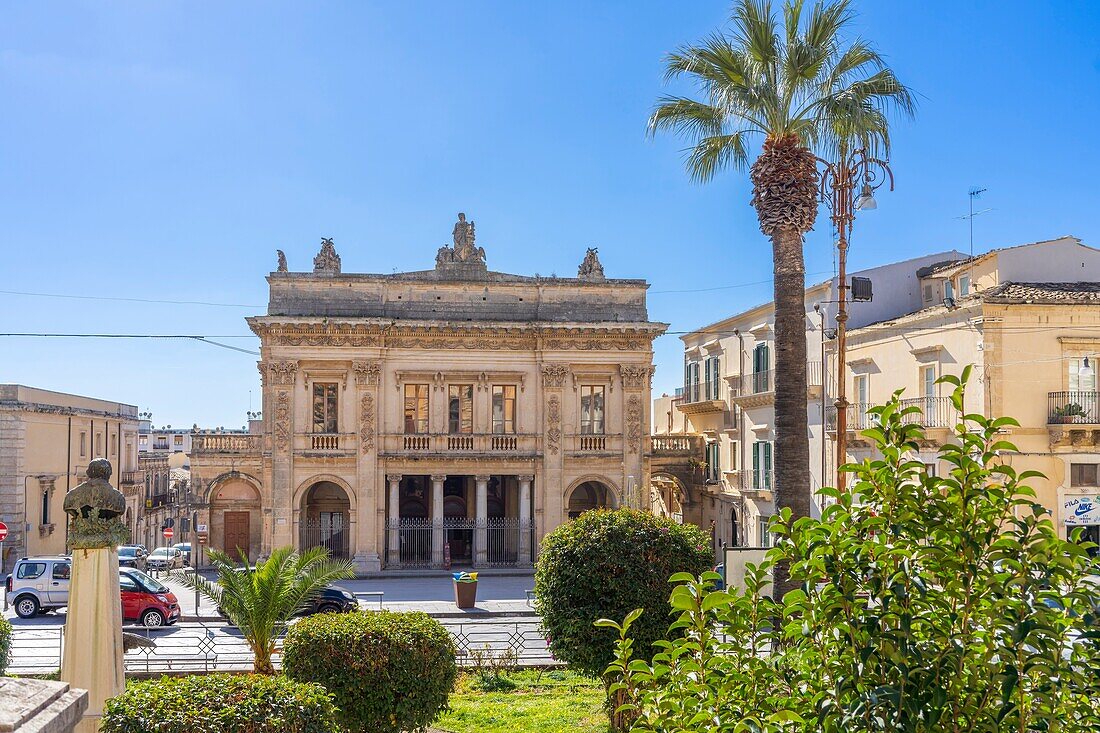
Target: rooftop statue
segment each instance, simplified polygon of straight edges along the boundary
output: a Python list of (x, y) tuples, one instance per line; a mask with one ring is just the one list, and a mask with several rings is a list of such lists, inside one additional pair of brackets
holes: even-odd
[(88, 480), (81, 483), (66, 495), (62, 508), (70, 518), (69, 543), (73, 549), (91, 549), (116, 546), (128, 540), (127, 529), (120, 518), (126, 511), (126, 503), (124, 495), (109, 483), (113, 468), (108, 460), (99, 458), (90, 462), (86, 472)]
[(452, 231), (453, 247), (441, 247), (437, 254), (437, 265), (454, 262), (485, 264), (485, 249), (476, 246), (475, 222), (467, 221), (464, 213), (460, 213)]
[(578, 270), (578, 278), (583, 280), (594, 281), (604, 281), (605, 277), (603, 267), (598, 258), (598, 248), (588, 248), (585, 257)]
[(317, 273), (323, 272), (337, 274), (341, 273), (341, 260), (335, 249), (332, 238), (322, 238), (321, 248), (318, 254), (314, 259), (314, 272)]
[(283, 251), (280, 248), (277, 252), (278, 261), (278, 265), (277, 272), (287, 272), (288, 270), (287, 262), (286, 257)]

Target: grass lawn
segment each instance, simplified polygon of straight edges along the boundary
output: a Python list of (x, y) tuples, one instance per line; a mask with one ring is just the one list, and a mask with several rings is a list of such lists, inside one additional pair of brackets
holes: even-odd
[(565, 670), (552, 670), (541, 673), (534, 671), (518, 671), (507, 676), (516, 687), (509, 691), (490, 692), (478, 691), (476, 677), (464, 675), (450, 699), (450, 711), (434, 723), (432, 727), (453, 733), (607, 733), (608, 727), (603, 705), (603, 688), (599, 682)]

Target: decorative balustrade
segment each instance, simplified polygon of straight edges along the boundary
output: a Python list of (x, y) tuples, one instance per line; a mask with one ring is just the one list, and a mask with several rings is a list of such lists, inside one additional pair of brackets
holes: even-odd
[(258, 454), (262, 451), (264, 435), (260, 434), (215, 434), (193, 433), (192, 438), (192, 453)]
[(134, 485), (143, 484), (145, 481), (145, 470), (132, 470), (130, 471), (122, 471), (119, 475), (119, 485)]
[(1048, 393), (1048, 424), (1100, 424), (1100, 391), (1062, 391)]
[(514, 434), (390, 434), (382, 437), (382, 451), (387, 452), (402, 452), (448, 454), (469, 453), (502, 454), (514, 453), (523, 454), (535, 454), (537, 436)]
[(582, 435), (578, 437), (578, 449), (582, 451), (601, 451), (606, 450), (607, 439), (605, 435)]
[(295, 435), (294, 448), (298, 451), (312, 451), (330, 453), (349, 453), (354, 451), (356, 438), (355, 433), (300, 433)]

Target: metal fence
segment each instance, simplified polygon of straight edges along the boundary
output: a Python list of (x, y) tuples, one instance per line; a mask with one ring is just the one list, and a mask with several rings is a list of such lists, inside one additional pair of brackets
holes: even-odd
[(534, 522), (522, 522), (517, 518), (488, 518), (480, 526), (477, 519), (448, 517), (439, 524), (425, 518), (402, 518), (396, 522), (390, 521), (386, 528), (386, 567), (421, 568), (438, 568), (444, 565), (444, 547), (448, 547), (451, 566), (506, 567), (529, 565), (535, 555), (536, 532)]
[[(328, 550), (332, 557), (346, 559), (350, 557), (349, 546), (349, 539), (350, 527), (343, 521), (312, 519), (302, 519), (299, 526), (300, 545), (302, 549), (317, 547), (322, 547)], [(344, 517), (340, 513), (335, 517)]]
[[(154, 645), (131, 650), (125, 654), (124, 667), (127, 674), (153, 674), (181, 672), (247, 671), (252, 669), (253, 655), (239, 630), (224, 626), (199, 626), (149, 629), (127, 627), (127, 631), (147, 637)], [(551, 656), (539, 618), (532, 616), (508, 619), (498, 623), (493, 621), (468, 622), (439, 619), (454, 639), (458, 652), (458, 663), (463, 666), (474, 665), (476, 655), (513, 656), (518, 666), (554, 666), (560, 663)], [(64, 644), (64, 627), (17, 627), (12, 634), (11, 662), (7, 673), (19, 675), (46, 674), (60, 669)], [(276, 668), (281, 668), (281, 654), (277, 652), (273, 659)]]

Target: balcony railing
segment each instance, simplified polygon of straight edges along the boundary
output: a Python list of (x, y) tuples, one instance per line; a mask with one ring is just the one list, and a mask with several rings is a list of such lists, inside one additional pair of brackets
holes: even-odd
[(745, 492), (770, 491), (774, 486), (774, 470), (743, 470), (739, 472), (740, 486), (741, 490)]
[(192, 437), (192, 453), (257, 454), (262, 451), (264, 435), (258, 434), (212, 434), (194, 433)]
[(1048, 393), (1048, 424), (1100, 424), (1100, 391), (1063, 391)]
[(686, 456), (701, 455), (703, 451), (703, 437), (696, 435), (656, 435), (651, 437), (651, 451), (654, 455), (667, 456)]
[[(869, 403), (853, 403), (848, 405), (846, 414), (847, 418), (847, 431), (862, 431), (878, 425), (878, 416), (874, 414), (868, 414), (868, 410), (876, 404)], [(825, 414), (826, 430), (830, 432), (837, 432), (837, 408), (833, 405), (827, 405)]]
[(124, 471), (119, 474), (119, 483), (122, 485), (134, 485), (143, 484), (145, 481), (145, 470), (132, 470), (130, 471)]
[(345, 452), (354, 450), (356, 437), (355, 433), (301, 433), (296, 436), (295, 446), (296, 450), (331, 452)]
[(623, 447), (622, 434), (578, 434), (567, 437), (570, 443), (566, 443), (574, 453), (597, 453), (610, 452), (614, 453), (621, 452)]
[[(740, 396), (750, 395), (774, 392), (775, 388), (776, 370), (772, 369), (749, 373), (741, 375), (740, 386)], [(820, 387), (822, 383), (822, 363), (818, 360), (807, 361), (807, 387)]]
[(533, 454), (536, 449), (536, 436), (527, 434), (392, 434), (383, 436), (383, 448), (384, 452), (417, 453), (440, 453)]
[(905, 416), (906, 422), (912, 424), (918, 424), (926, 428), (949, 428), (954, 426), (958, 419), (958, 413), (948, 397), (922, 397), (901, 400), (900, 404), (901, 408), (918, 407), (921, 411)]

